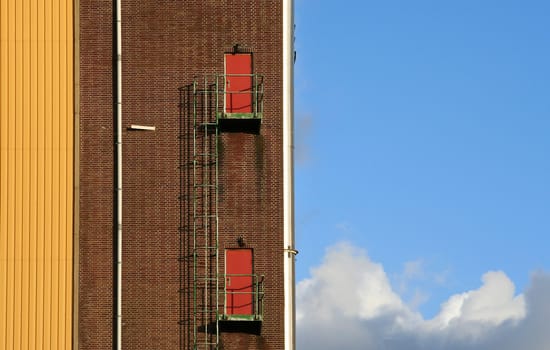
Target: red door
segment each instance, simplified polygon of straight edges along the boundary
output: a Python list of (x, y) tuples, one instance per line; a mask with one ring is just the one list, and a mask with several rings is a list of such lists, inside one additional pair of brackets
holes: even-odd
[(226, 249), (225, 254), (226, 286), (226, 299), (225, 303), (227, 315), (253, 315), (253, 279), (252, 274), (253, 272), (252, 249)]
[(227, 113), (252, 113), (252, 56), (250, 53), (244, 54), (241, 53), (237, 54), (225, 54), (225, 72), (226, 76), (225, 111)]

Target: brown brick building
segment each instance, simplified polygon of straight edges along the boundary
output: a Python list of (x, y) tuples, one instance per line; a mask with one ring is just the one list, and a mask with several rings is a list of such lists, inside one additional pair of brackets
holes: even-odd
[(76, 54), (77, 165), (75, 216), (75, 285), (74, 346), (80, 349), (294, 349), (294, 271), (292, 163), (292, 0), (124, 0), (120, 1), (80, 0), (76, 25)]

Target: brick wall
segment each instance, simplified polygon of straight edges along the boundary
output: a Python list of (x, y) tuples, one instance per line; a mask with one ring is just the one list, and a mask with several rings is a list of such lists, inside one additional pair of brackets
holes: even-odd
[[(230, 324), (223, 326), (220, 341), (223, 349), (283, 349), (283, 297), (282, 120), (282, 1), (224, 0), (123, 0), (123, 236), (123, 349), (190, 349), (192, 341), (192, 295), (190, 247), (192, 243), (192, 117), (188, 88), (194, 77), (223, 72), (223, 55), (237, 43), (254, 54), (254, 71), (265, 76), (264, 119), (259, 129), (237, 126), (219, 136), (219, 243), (220, 271), (224, 272), (223, 259), (224, 248), (237, 247), (237, 237), (242, 236), (245, 246), (254, 249), (255, 272), (265, 275), (264, 321), (260, 323)], [(112, 1), (80, 0), (81, 99), (80, 266), (79, 336), (81, 349), (106, 349), (112, 347), (113, 313), (113, 248), (114, 140), (112, 60)], [(140, 131), (126, 130), (132, 124), (156, 126), (156, 131)]]
[(82, 52), (80, 59), (80, 140), (75, 140), (80, 146), (80, 194), (79, 285), (79, 298), (78, 307), (79, 323), (78, 336), (81, 349), (109, 349), (112, 342), (113, 316), (112, 310), (113, 270), (113, 239), (114, 150), (112, 68), (112, 8), (111, 1), (80, 1), (80, 45)]

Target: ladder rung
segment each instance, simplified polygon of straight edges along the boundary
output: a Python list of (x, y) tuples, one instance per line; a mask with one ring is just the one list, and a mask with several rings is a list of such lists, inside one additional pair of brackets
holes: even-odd
[(199, 162), (197, 159), (199, 159), (198, 156), (195, 160), (195, 162), (193, 166), (198, 169), (202, 169), (205, 170), (209, 168), (209, 167), (214, 168), (216, 165), (217, 161), (214, 159), (210, 159), (210, 161), (209, 162), (203, 161)]
[(201, 156), (210, 156), (214, 157), (218, 155), (215, 153), (198, 153), (193, 155), (196, 157)]
[(203, 346), (207, 346), (207, 348), (196, 348), (199, 349), (205, 349), (210, 350), (210, 347), (214, 345), (218, 345), (217, 344), (216, 342), (202, 342), (195, 344), (200, 347), (200, 346), (205, 345)]
[(204, 315), (213, 315), (218, 314), (218, 311), (215, 305), (210, 306), (212, 307), (205, 308), (202, 306), (195, 311), (199, 312)]
[(217, 187), (216, 185), (208, 184), (194, 184), (194, 187), (209, 187), (213, 188)]

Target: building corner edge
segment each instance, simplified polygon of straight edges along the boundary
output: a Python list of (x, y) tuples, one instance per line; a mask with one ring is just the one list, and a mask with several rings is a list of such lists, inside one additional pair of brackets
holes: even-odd
[(283, 0), (283, 97), (283, 208), (284, 224), (283, 228), (284, 276), (284, 350), (295, 350), (295, 321), (296, 317), (295, 302), (295, 255), (294, 220), (294, 137), (293, 129), (294, 119), (294, 0)]

